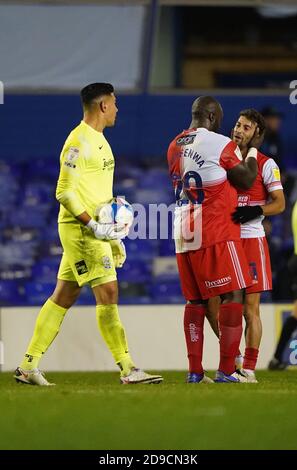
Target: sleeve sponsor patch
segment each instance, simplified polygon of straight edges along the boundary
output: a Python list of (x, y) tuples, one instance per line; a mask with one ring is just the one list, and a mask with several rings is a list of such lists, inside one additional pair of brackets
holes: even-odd
[(274, 177), (276, 180), (280, 180), (280, 170), (277, 168), (273, 168), (273, 173)]
[(70, 147), (66, 154), (65, 155), (65, 160), (64, 164), (69, 167), (74, 168), (76, 168), (75, 162), (76, 162), (79, 156), (79, 149), (75, 147)]

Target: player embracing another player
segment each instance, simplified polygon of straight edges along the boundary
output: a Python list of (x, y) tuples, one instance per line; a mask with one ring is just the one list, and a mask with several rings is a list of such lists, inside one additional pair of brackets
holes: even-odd
[[(251, 188), (247, 190), (238, 189), (238, 206), (233, 215), (233, 220), (241, 225), (241, 237), (244, 250), (249, 264), (253, 285), (246, 289), (244, 307), (244, 315), (246, 323), (245, 337), (246, 345), (242, 373), (247, 377), (249, 382), (257, 382), (254, 371), (256, 367), (262, 333), (262, 327), (260, 315), (260, 300), (261, 292), (272, 290), (272, 277), (269, 250), (262, 222), (265, 216), (271, 216), (279, 214), (285, 210), (285, 199), (281, 182), (280, 170), (274, 160), (257, 151), (258, 174), (255, 181)], [(265, 129), (265, 121), (262, 115), (254, 109), (248, 109), (240, 112), (239, 116), (233, 131), (233, 140), (239, 147), (244, 159), (247, 155), (250, 141), (257, 131), (264, 137)]]
[[(250, 188), (245, 190), (237, 187), (238, 199), (238, 206), (232, 215), (234, 223), (240, 224), (242, 244), (249, 266), (252, 281), (252, 285), (246, 288), (244, 300), (244, 316), (246, 324), (245, 335), (246, 346), (243, 361), (240, 355), (237, 356), (236, 361), (238, 372), (245, 377), (249, 383), (257, 383), (255, 373), (262, 333), (262, 325), (260, 315), (260, 300), (261, 292), (272, 290), (272, 277), (269, 250), (262, 222), (265, 216), (272, 216), (281, 213), (285, 208), (285, 199), (282, 187), (279, 168), (274, 160), (257, 151), (257, 163), (258, 169), (255, 182)], [(263, 140), (265, 132), (265, 121), (262, 115), (254, 109), (247, 109), (240, 112), (239, 116), (232, 132), (232, 139), (239, 146), (244, 160), (247, 159), (250, 143), (254, 138), (255, 134), (259, 135), (259, 143)], [(208, 316), (211, 325), (218, 336), (218, 331), (215, 326), (218, 311), (215, 302), (210, 302), (208, 308)]]
[(254, 183), (257, 173), (257, 150), (252, 145), (259, 140), (258, 131), (249, 143), (249, 149), (244, 160), (236, 143), (229, 138), (217, 133), (224, 113), (219, 103), (213, 97), (205, 96), (196, 99), (192, 106), (192, 121), (189, 129), (182, 132), (171, 143), (168, 150), (168, 165), (176, 196), (175, 223), (174, 229), (177, 261), (183, 294), (187, 302), (184, 313), (184, 327), (189, 363), (188, 383), (213, 382), (204, 373), (202, 364), (204, 319), (207, 311), (207, 300), (220, 295), (222, 302), (219, 311), (220, 347), (220, 360), (215, 381), (230, 383), (247, 382), (246, 378), (236, 372), (234, 365), (242, 333), (243, 299), (243, 289), (252, 285), (249, 268), (240, 239), (240, 226), (233, 221), (231, 216), (237, 205), (237, 192), (234, 185), (247, 189)]

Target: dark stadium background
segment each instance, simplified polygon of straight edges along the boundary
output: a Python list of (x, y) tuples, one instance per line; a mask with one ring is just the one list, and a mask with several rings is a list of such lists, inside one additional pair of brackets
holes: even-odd
[[(280, 133), (282, 144), (281, 167), (286, 177), (287, 208), (284, 214), (271, 219), (269, 240), (271, 247), (275, 288), (273, 293), (263, 296), (263, 301), (291, 300), (291, 293), (285, 263), (293, 248), (290, 218), (292, 206), (296, 198), (296, 107), (289, 100), (290, 90), (289, 85), (295, 78), (297, 69), (296, 46), (297, 42), (296, 13), (293, 1), (286, 5), (264, 6), (265, 2), (196, 2), (197, 6), (186, 5), (192, 2), (148, 1), (140, 2), (145, 10), (138, 52), (141, 56), (134, 85), (117, 91), (119, 111), (116, 127), (105, 132), (116, 155), (115, 193), (124, 194), (131, 203), (172, 203), (173, 196), (166, 168), (166, 146), (178, 132), (189, 125), (191, 103), (199, 94), (213, 94), (221, 101), (224, 111), (222, 132), (228, 135), (240, 110), (251, 106), (259, 110), (271, 106), (283, 115)], [(17, 86), (4, 82), (4, 105), (0, 105), (1, 133), (0, 160), (0, 193), (1, 197), (0, 218), (0, 301), (2, 305), (39, 305), (52, 292), (61, 252), (56, 228), (57, 204), (54, 194), (59, 162), (59, 152), (68, 133), (81, 120), (81, 107), (77, 88), (53, 86), (30, 87), (19, 78)], [(178, 276), (169, 257), (174, 257), (173, 241), (126, 240), (129, 257), (125, 268), (119, 274), (122, 303), (170, 303), (183, 302), (179, 286)], [(132, 5), (137, 6), (138, 2), (91, 2), (87, 5)], [(79, 302), (85, 304), (92, 303), (92, 294), (86, 287)], [(32, 54), (48, 45), (38, 45), (38, 37), (32, 38)], [(2, 46), (2, 53), (15, 55), (17, 51), (9, 50), (9, 42)], [(159, 260), (168, 256), (168, 263), (162, 263), (162, 269), (158, 269)], [(51, 2), (51, 6), (68, 5), (72, 2)], [(12, 8), (22, 7), (27, 2), (13, 2)], [(42, 8), (43, 1), (30, 3)], [(98, 46), (98, 61), (102, 60)], [(23, 57), (25, 67), (28, 58)]]

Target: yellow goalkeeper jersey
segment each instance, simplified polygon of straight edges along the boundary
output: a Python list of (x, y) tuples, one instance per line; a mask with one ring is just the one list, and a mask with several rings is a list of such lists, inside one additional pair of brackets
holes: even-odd
[(83, 121), (71, 132), (66, 141), (62, 150), (60, 158), (60, 171), (56, 191), (56, 196), (60, 204), (60, 209), (58, 219), (59, 223), (76, 221), (75, 217), (87, 210), (89, 216), (94, 217), (97, 206), (110, 201), (113, 196), (114, 157), (110, 146), (102, 133), (98, 132)]

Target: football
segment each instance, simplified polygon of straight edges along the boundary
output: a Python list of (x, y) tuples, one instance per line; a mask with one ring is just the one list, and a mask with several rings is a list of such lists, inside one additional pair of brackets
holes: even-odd
[(115, 223), (121, 225), (128, 225), (129, 227), (132, 225), (134, 217), (133, 210), (132, 206), (125, 199), (121, 197), (117, 197), (113, 202), (104, 205), (99, 208), (98, 214), (98, 218), (99, 222), (104, 224), (111, 223)]

